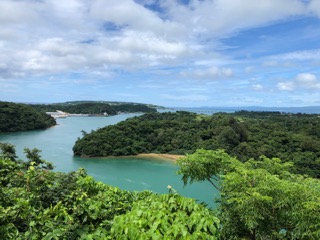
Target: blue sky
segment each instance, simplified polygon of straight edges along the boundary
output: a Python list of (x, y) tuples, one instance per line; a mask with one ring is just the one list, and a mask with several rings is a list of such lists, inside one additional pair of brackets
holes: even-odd
[(0, 100), (19, 102), (60, 102), (76, 100), (91, 100), (122, 101), (148, 103), (171, 107), (231, 106), (320, 106), (320, 0), (150, 0), (0, 0)]

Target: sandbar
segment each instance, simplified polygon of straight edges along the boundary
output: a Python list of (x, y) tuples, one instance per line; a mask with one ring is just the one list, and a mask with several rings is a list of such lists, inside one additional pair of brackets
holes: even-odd
[(135, 156), (142, 157), (152, 157), (163, 158), (168, 159), (174, 161), (175, 161), (180, 158), (185, 156), (183, 155), (169, 154), (165, 154), (159, 153), (161, 154), (155, 153), (142, 153), (144, 154), (139, 154)]

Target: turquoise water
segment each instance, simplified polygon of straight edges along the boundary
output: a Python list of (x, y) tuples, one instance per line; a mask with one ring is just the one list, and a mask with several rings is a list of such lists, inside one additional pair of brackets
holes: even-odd
[(46, 130), (28, 131), (24, 132), (0, 134), (0, 142), (7, 142), (15, 144), (19, 158), (24, 159), (23, 149), (26, 147), (31, 148), (37, 148), (43, 151), (41, 153), (42, 158), (53, 163), (56, 171), (68, 172), (76, 170), (79, 168), (85, 168), (89, 174), (99, 181), (128, 190), (150, 190), (160, 193), (168, 193), (167, 185), (170, 185), (180, 193), (181, 195), (194, 198), (201, 202), (205, 202), (212, 207), (214, 206), (213, 200), (218, 194), (208, 182), (196, 183), (184, 187), (180, 177), (176, 173), (178, 167), (171, 161), (154, 158), (130, 157), (98, 158), (81, 158), (73, 156), (72, 148), (76, 139), (82, 135), (81, 130), (89, 131), (109, 125), (115, 124), (118, 122), (139, 114), (123, 114), (121, 115), (106, 117), (71, 117), (57, 120), (58, 125)]

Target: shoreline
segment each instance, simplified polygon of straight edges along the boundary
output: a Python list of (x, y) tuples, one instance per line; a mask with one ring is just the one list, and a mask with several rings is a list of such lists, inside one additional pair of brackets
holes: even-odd
[(170, 160), (175, 162), (180, 158), (184, 157), (184, 155), (170, 154), (162, 153), (164, 154), (160, 153), (142, 153), (140, 154), (135, 155), (133, 156), (140, 157), (151, 157), (165, 159)]
[(170, 161), (175, 163), (179, 158), (185, 157), (185, 155), (172, 154), (162, 153), (142, 153), (135, 155), (117, 156), (97, 156), (93, 157), (85, 156), (76, 156), (80, 158), (97, 159), (106, 159), (123, 158), (143, 158), (147, 158), (152, 159), (152, 158), (160, 160)]

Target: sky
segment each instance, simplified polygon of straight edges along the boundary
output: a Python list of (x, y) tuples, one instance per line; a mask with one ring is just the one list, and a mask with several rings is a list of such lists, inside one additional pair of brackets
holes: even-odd
[(320, 0), (0, 0), (0, 101), (51, 103), (80, 100), (117, 101), (147, 103), (170, 107), (196, 107), (209, 106), (224, 107), (257, 106), (273, 107), (320, 106)]

